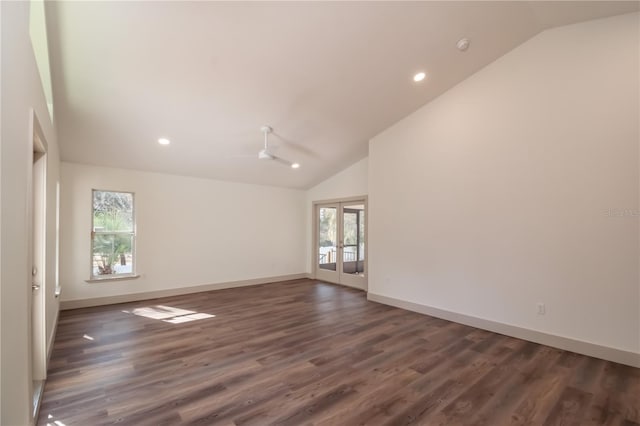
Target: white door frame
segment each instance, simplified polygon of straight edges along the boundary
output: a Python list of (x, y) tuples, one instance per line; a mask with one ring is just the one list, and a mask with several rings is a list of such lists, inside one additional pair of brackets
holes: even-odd
[[(368, 255), (369, 251), (368, 228), (369, 215), (368, 212), (368, 195), (358, 196), (334, 199), (313, 201), (312, 204), (312, 271), (313, 278), (360, 289), (366, 292), (368, 289)], [(343, 256), (341, 247), (337, 250), (336, 269), (335, 273), (322, 270), (318, 267), (319, 250), (318, 245), (319, 223), (318, 212), (320, 207), (331, 207), (335, 208), (338, 216), (337, 230), (338, 244), (342, 241), (343, 235), (343, 205), (359, 203), (364, 204), (365, 216), (365, 248), (364, 271), (364, 277), (357, 277), (351, 276), (342, 272), (342, 264)]]
[(32, 109), (31, 115), (28, 174), (27, 212), (29, 245), (28, 262), (28, 278), (29, 309), (28, 316), (30, 337), (29, 342), (29, 383), (34, 404), (34, 416), (36, 415), (42, 390), (42, 382), (46, 379), (47, 357), (46, 320), (46, 249), (47, 161), (47, 143), (35, 112)]

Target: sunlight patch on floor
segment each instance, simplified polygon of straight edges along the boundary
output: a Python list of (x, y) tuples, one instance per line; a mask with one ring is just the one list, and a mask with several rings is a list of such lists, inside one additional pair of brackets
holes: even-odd
[(48, 414), (47, 419), (49, 421), (47, 424), (47, 426), (66, 426), (66, 424), (59, 420), (53, 420), (53, 416), (50, 414)]
[(161, 305), (152, 306), (132, 309), (132, 311), (124, 310), (122, 312), (131, 314), (147, 318), (161, 320), (169, 323), (176, 324), (215, 317), (215, 315), (204, 313), (200, 313), (193, 311)]
[(197, 313), (189, 310), (182, 309), (161, 305), (153, 306), (133, 309), (130, 313), (135, 315), (153, 319), (165, 319), (185, 315)]
[(175, 324), (180, 323), (203, 319), (216, 317), (214, 315), (203, 313), (195, 313), (188, 315), (175, 317), (170, 319), (163, 320), (163, 321)]

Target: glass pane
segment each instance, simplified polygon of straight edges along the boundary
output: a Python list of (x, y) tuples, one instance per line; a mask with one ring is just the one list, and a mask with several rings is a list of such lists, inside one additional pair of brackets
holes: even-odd
[(354, 245), (357, 243), (358, 235), (358, 216), (357, 212), (350, 212), (345, 207), (344, 220), (344, 242), (345, 246), (350, 245)]
[(92, 245), (93, 249), (92, 256), (92, 270), (93, 276), (104, 276), (122, 274), (133, 274), (133, 234), (94, 234)]
[(343, 239), (344, 243), (343, 256), (343, 272), (347, 274), (352, 274), (364, 276), (365, 245), (364, 236), (364, 205), (352, 205), (350, 206), (345, 206), (343, 210)]
[(101, 191), (93, 190), (93, 230), (97, 232), (110, 232), (114, 231), (127, 232), (133, 232), (133, 226), (134, 222), (133, 213), (133, 193), (119, 192)]
[(318, 249), (319, 257), (318, 262), (319, 268), (329, 270), (336, 271), (337, 235), (337, 209), (334, 207), (319, 207), (319, 222)]
[(359, 255), (358, 260), (363, 261), (365, 260), (365, 212), (363, 208), (359, 213)]

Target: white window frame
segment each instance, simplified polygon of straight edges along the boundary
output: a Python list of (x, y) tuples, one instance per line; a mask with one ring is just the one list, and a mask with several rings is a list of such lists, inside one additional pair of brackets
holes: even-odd
[[(91, 218), (90, 241), (89, 266), (89, 273), (90, 279), (85, 282), (96, 282), (131, 279), (140, 277), (136, 272), (136, 247), (137, 231), (136, 206), (135, 193), (131, 191), (97, 189), (93, 188), (91, 191)], [(94, 261), (94, 237), (96, 234), (109, 235), (130, 235), (132, 243), (131, 249), (132, 259), (132, 271), (129, 273), (103, 275), (94, 275), (93, 263)], [(107, 192), (125, 194), (130, 194), (132, 198), (132, 218), (133, 222), (132, 231), (120, 231), (116, 232), (110, 231), (95, 231), (94, 221), (95, 217), (94, 206), (94, 200), (95, 192)]]

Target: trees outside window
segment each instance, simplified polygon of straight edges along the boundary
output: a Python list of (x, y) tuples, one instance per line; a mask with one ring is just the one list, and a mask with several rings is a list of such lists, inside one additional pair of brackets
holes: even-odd
[(134, 274), (135, 223), (134, 212), (134, 194), (129, 192), (121, 192), (93, 190), (92, 241), (92, 257), (91, 274), (92, 278), (103, 278)]

